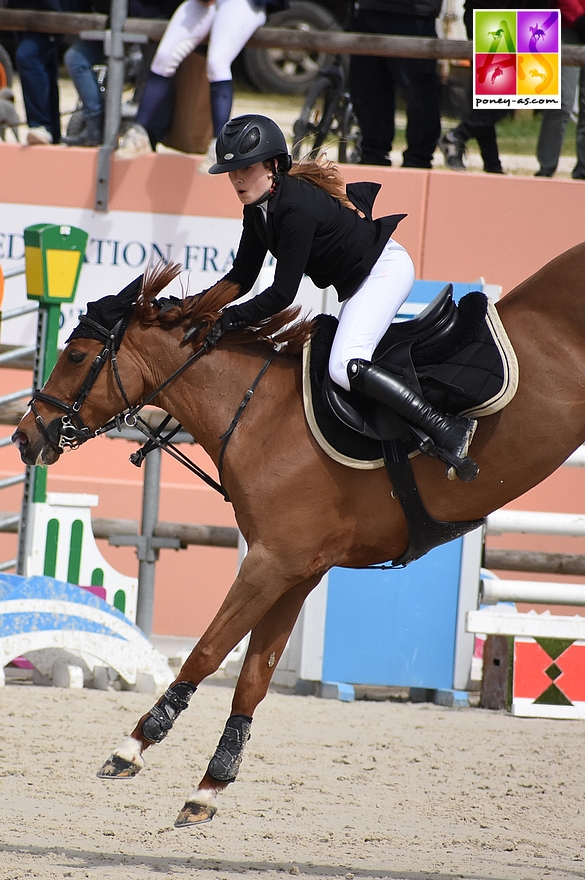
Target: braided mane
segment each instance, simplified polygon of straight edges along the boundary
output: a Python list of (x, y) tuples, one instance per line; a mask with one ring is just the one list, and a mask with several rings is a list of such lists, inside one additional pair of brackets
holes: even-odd
[[(183, 269), (178, 263), (158, 263), (155, 267), (151, 267), (145, 272), (141, 292), (135, 310), (135, 315), (141, 323), (148, 325), (157, 324), (170, 327), (184, 324), (185, 331), (196, 326), (198, 331), (190, 338), (196, 344), (201, 344), (208, 331), (217, 321), (223, 308), (235, 300), (240, 290), (239, 285), (222, 280), (199, 294), (168, 299), (158, 302), (156, 297)], [(289, 353), (298, 353), (313, 333), (313, 319), (296, 320), (301, 310), (298, 306), (288, 308), (261, 322), (256, 326), (229, 333), (229, 341), (238, 344), (266, 341), (273, 346), (280, 345)]]

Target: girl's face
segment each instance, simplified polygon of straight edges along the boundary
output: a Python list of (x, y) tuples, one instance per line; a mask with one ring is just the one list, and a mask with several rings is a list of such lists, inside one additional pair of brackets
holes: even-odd
[(270, 163), (259, 162), (243, 168), (233, 170), (228, 172), (228, 176), (233, 187), (241, 203), (245, 205), (253, 204), (255, 202), (268, 192), (273, 182), (273, 175)]

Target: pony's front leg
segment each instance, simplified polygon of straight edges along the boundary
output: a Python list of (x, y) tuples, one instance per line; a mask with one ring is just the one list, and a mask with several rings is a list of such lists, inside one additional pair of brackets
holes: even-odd
[(210, 821), (217, 811), (217, 795), (236, 779), (242, 759), (245, 746), (250, 737), (250, 730), (255, 709), (265, 696), (274, 672), (283, 652), (306, 597), (320, 580), (320, 576), (297, 585), (282, 596), (252, 630), (248, 648), (235, 690), (232, 705), (232, 711), (216, 750), (200, 783), (186, 801), (175, 823), (175, 827), (184, 827)]
[(190, 698), (197, 689), (196, 685), (179, 677), (169, 687), (153, 707), (141, 719), (131, 735), (126, 737), (97, 773), (98, 778), (114, 778), (123, 779), (135, 777), (146, 764), (141, 753), (151, 745), (162, 741), (170, 730), (178, 715), (187, 708)]
[[(124, 739), (98, 772), (98, 777), (123, 779), (135, 776), (145, 765), (142, 754), (151, 745), (162, 741), (170, 730), (179, 713), (184, 710), (200, 682), (218, 669), (222, 661), (247, 633), (252, 631), (280, 598), (295, 587), (294, 583), (288, 588), (282, 571), (267, 563), (263, 553), (250, 551), (244, 560), (237, 577), (216, 616), (185, 662), (176, 679), (148, 713), (142, 716), (132, 733)], [(309, 581), (313, 585), (319, 581), (317, 576)]]

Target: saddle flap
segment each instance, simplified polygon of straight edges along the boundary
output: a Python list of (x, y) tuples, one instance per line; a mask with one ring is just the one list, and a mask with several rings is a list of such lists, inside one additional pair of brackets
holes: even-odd
[(365, 437), (377, 440), (394, 440), (402, 437), (406, 437), (410, 434), (410, 430), (406, 423), (385, 406), (373, 400), (354, 393), (348, 392), (332, 380), (327, 370), (323, 378), (322, 391), (325, 405), (329, 407), (340, 421), (348, 427)]
[(366, 405), (366, 400), (361, 401), (357, 396), (348, 392), (332, 380), (327, 370), (323, 378), (322, 390), (324, 402), (345, 425), (358, 433), (373, 439), (378, 439), (368, 426), (365, 413), (357, 407), (361, 404)]

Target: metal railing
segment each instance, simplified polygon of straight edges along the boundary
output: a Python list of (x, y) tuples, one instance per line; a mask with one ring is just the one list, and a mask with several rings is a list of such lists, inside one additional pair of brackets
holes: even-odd
[[(33, 355), (36, 350), (35, 346), (19, 346), (0, 354), (0, 367), (7, 366), (25, 356)], [(25, 306), (2, 312), (2, 323), (38, 311), (38, 304), (30, 303)], [(13, 392), (0, 397), (0, 411), (8, 404), (30, 397), (33, 389), (29, 387), (19, 391)], [(21, 519), (20, 514), (12, 514), (0, 520), (0, 532), (17, 531)], [(9, 488), (15, 485), (24, 484), (26, 477), (26, 470), (22, 473), (0, 480), (0, 490)], [(2, 271), (5, 279), (22, 275), (26, 272), (24, 266), (19, 265)], [(0, 561), (0, 572), (15, 568), (17, 564), (17, 558)], [(0, 448), (9, 446), (12, 442), (10, 437), (0, 438)]]
[[(324, 51), (333, 54), (367, 55), (385, 57), (432, 58), (452, 60), (473, 58), (473, 42), (466, 40), (442, 39), (348, 32), (293, 29), (266, 26), (258, 29), (246, 45), (252, 48), (278, 48), (291, 50)], [(14, 9), (0, 9), (0, 30), (30, 31), (51, 33), (78, 34), (82, 31), (103, 31), (107, 26), (108, 19), (106, 15), (50, 12)], [(126, 18), (122, 32), (146, 36), (151, 42), (160, 40), (168, 22), (161, 19), (148, 19)], [(585, 46), (562, 45), (562, 63), (569, 66), (585, 66)]]

